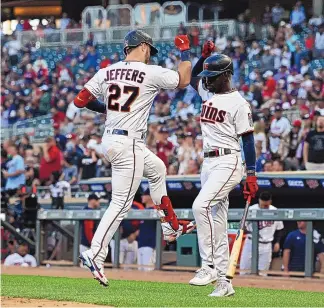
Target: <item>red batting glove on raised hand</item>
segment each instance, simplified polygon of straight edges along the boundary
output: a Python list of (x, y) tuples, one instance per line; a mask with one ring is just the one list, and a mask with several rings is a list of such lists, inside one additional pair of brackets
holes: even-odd
[(246, 181), (244, 185), (243, 191), (244, 197), (244, 199), (248, 199), (249, 196), (251, 196), (251, 198), (254, 198), (256, 195), (257, 190), (258, 192), (257, 177), (255, 176), (250, 176), (248, 175), (246, 179)]
[(181, 51), (189, 50), (190, 48), (190, 43), (188, 38), (187, 35), (177, 35), (174, 40), (174, 43), (177, 48)]
[(205, 42), (203, 46), (202, 53), (202, 57), (206, 59), (207, 58), (209, 57), (214, 50), (215, 49), (215, 45), (211, 40), (210, 42), (209, 40)]

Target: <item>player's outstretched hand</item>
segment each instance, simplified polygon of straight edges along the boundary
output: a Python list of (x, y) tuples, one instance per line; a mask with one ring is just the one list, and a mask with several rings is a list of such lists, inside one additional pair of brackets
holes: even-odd
[(211, 41), (209, 40), (205, 42), (203, 46), (202, 53), (202, 57), (206, 59), (207, 58), (208, 58), (215, 49), (215, 44)]
[(161, 223), (164, 239), (166, 241), (170, 243), (171, 242), (175, 241), (182, 235), (191, 233), (196, 227), (195, 221), (190, 221), (192, 222), (186, 221), (180, 220), (179, 222), (178, 220), (179, 226), (177, 230), (173, 229), (170, 223)]
[(246, 181), (244, 185), (243, 192), (245, 200), (246, 199), (247, 199), (250, 195), (252, 199), (253, 198), (256, 196), (256, 192), (258, 191), (257, 178), (256, 176), (250, 176), (252, 175), (248, 176), (247, 175)]
[(181, 51), (189, 50), (190, 49), (190, 45), (189, 38), (188, 39), (187, 35), (177, 35), (174, 40), (174, 43), (177, 48)]

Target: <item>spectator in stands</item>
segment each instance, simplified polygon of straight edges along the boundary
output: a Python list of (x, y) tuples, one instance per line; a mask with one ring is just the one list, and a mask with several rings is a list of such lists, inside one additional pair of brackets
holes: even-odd
[(284, 170), (284, 165), (283, 161), (282, 161), (278, 159), (276, 159), (275, 161), (274, 159), (272, 166), (272, 170), (270, 171), (275, 172), (283, 172)]
[(65, 181), (62, 179), (62, 175), (60, 172), (56, 171), (50, 175), (50, 180), (51, 184), (49, 185), (49, 189), (51, 194), (52, 202), (52, 209), (64, 209), (64, 197), (66, 196), (71, 197), (71, 186), (69, 182)]
[(284, 13), (284, 9), (280, 6), (280, 3), (276, 3), (274, 7), (273, 7), (271, 11), (272, 15), (272, 23), (277, 26), (282, 19)]
[(319, 27), (319, 31), (315, 33), (315, 47), (313, 51), (313, 57), (316, 58), (323, 58), (324, 56), (324, 26), (323, 24)]
[(54, 123), (53, 125), (54, 131), (54, 137), (56, 141), (56, 143), (58, 147), (61, 151), (65, 151), (67, 142), (67, 140), (66, 136), (62, 135), (60, 132), (60, 125), (58, 123)]
[(56, 140), (52, 137), (48, 137), (46, 140), (45, 144), (43, 147), (43, 157), (41, 158), (40, 167), (39, 173), (42, 184), (49, 184), (50, 175), (54, 172), (57, 171), (57, 172), (61, 172), (62, 168), (61, 162), (62, 156), (62, 154), (56, 144)]
[(215, 42), (215, 45), (218, 51), (221, 53), (224, 51), (227, 45), (227, 40), (223, 32), (219, 32), (219, 34), (217, 34)]
[(306, 18), (304, 10), (299, 6), (297, 4), (292, 11), (290, 17), (291, 24), (294, 28), (297, 32), (297, 29), (299, 32), (300, 28), (300, 25), (304, 22)]
[(168, 140), (169, 134), (168, 129), (165, 127), (161, 127), (157, 136), (156, 147), (156, 154), (164, 163), (167, 169), (169, 165), (169, 157), (172, 153), (174, 149), (173, 143)]
[[(259, 270), (269, 270), (272, 258), (272, 252), (278, 253), (280, 249), (280, 244), (283, 234), (284, 225), (282, 221), (258, 221), (259, 243), (259, 262), (258, 266)], [(247, 222), (246, 224), (247, 236), (244, 244), (240, 261), (240, 270), (251, 270), (252, 250), (252, 230), (253, 232), (252, 222)], [(258, 204), (251, 205), (249, 208), (251, 210), (277, 210), (277, 208), (272, 205), (272, 196), (270, 192), (264, 190), (260, 195)], [(240, 274), (244, 274), (243, 272)]]
[(178, 152), (178, 159), (180, 164), (178, 174), (183, 175), (186, 170), (188, 166), (188, 163), (190, 159), (194, 159), (195, 160), (197, 156), (194, 146), (192, 133), (187, 133), (184, 140), (183, 144), (179, 147)]
[(4, 262), (4, 266), (13, 266), (32, 267), (36, 267), (37, 265), (36, 259), (32, 255), (28, 254), (29, 248), (28, 249), (28, 244), (25, 242), (21, 242), (17, 248), (17, 252), (10, 255), (6, 258)]
[(280, 105), (275, 106), (275, 117), (271, 123), (270, 132), (270, 139), (269, 137), (270, 145), (270, 150), (273, 157), (281, 158), (285, 158), (288, 153), (288, 148), (287, 139), (289, 135), (291, 129), (289, 121), (287, 118), (282, 116), (282, 109)]
[[(138, 265), (151, 266), (155, 265), (155, 261), (156, 233), (156, 221), (152, 220), (144, 220), (140, 222), (139, 229), (139, 233), (137, 241), (138, 241), (138, 252), (137, 261)], [(142, 202), (145, 206), (145, 209), (150, 210), (155, 210), (155, 205), (152, 200), (148, 190), (145, 190), (142, 195)], [(153, 268), (139, 267), (139, 270), (153, 270)]]
[(2, 174), (6, 180), (6, 184), (5, 189), (11, 191), (13, 194), (20, 187), (24, 185), (25, 185), (26, 181), (25, 175), (24, 160), (18, 153), (18, 149), (16, 145), (10, 145), (7, 149), (7, 153), (10, 158), (11, 158), (6, 164), (6, 166), (7, 170), (2, 170)]
[(268, 4), (265, 8), (265, 10), (262, 17), (262, 22), (264, 25), (268, 25), (271, 24), (272, 20), (272, 13), (269, 5)]
[(79, 178), (80, 180), (84, 180), (96, 177), (96, 174), (98, 157), (96, 154), (95, 150), (93, 150), (86, 148), (83, 155), (80, 159), (79, 164)]
[[(273, 70), (274, 68), (274, 55), (273, 55), (270, 53), (271, 47), (267, 45), (263, 47), (263, 51), (264, 50), (262, 57), (261, 55), (261, 67), (263, 71), (264, 72), (269, 71), (269, 72)], [(274, 74), (270, 75), (273, 76), (273, 75)]]
[[(81, 236), (80, 249), (79, 247), (80, 253), (90, 248), (92, 239), (97, 228), (99, 223), (99, 221), (91, 220), (83, 220), (81, 223)], [(99, 210), (100, 208), (100, 198), (95, 194), (90, 194), (88, 198), (88, 203), (85, 207), (84, 210)]]
[[(305, 271), (306, 242), (306, 226), (307, 226), (305, 221), (298, 221), (297, 223), (298, 229), (294, 231), (290, 232), (286, 238), (284, 245), (283, 258), (283, 268), (286, 275), (289, 275), (289, 271)], [(324, 274), (324, 246), (321, 240), (320, 234), (315, 230), (313, 231), (314, 253), (314, 266), (317, 258), (318, 258), (321, 267), (320, 272)]]
[(289, 137), (289, 151), (287, 157), (285, 161), (286, 165), (286, 169), (291, 170), (298, 170), (299, 162), (297, 156), (297, 149), (301, 141), (302, 136), (301, 134), (302, 132), (301, 127), (302, 123), (300, 120), (296, 120), (293, 122), (293, 126)]
[(68, 26), (70, 22), (70, 18), (69, 20), (67, 13), (63, 12), (62, 17), (60, 22), (61, 26), (61, 30), (65, 30)]
[(305, 166), (306, 170), (324, 170), (324, 116), (318, 116), (316, 124), (316, 129), (309, 132), (304, 143), (303, 156)]
[(70, 155), (63, 160), (63, 164), (62, 179), (72, 185), (77, 183), (78, 177), (78, 170), (76, 165), (73, 165), (73, 159)]
[(199, 165), (197, 161), (193, 159), (190, 159), (188, 162), (186, 170), (184, 171), (184, 175), (189, 175), (198, 174), (199, 172)]
[(7, 52), (9, 57), (9, 63), (11, 67), (16, 66), (18, 66), (17, 65), (19, 61), (18, 55), (22, 47), (20, 41), (18, 40), (17, 39), (15, 35), (13, 34), (10, 39), (6, 42), (3, 48), (4, 52)]

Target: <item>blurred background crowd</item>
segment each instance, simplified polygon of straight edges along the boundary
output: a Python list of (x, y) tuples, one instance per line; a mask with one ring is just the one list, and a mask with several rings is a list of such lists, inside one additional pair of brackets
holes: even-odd
[[(257, 171), (312, 170), (324, 169), (324, 82), (324, 32), (323, 17), (306, 15), (302, 2), (298, 1), (292, 9), (288, 19), (283, 17), (284, 9), (278, 4), (272, 7), (266, 7), (262, 17), (263, 28), (266, 33), (263, 39), (256, 39), (256, 18), (247, 10), (238, 16), (239, 35), (234, 37), (227, 36), (210, 26), (202, 28), (180, 24), (177, 33), (189, 35), (192, 45), (191, 60), (194, 66), (200, 55), (200, 47), (205, 40), (214, 40), (216, 47), (215, 52), (224, 53), (232, 57), (234, 64), (233, 84), (251, 105), (255, 124), (255, 144), (257, 152)], [(17, 38), (18, 31), (36, 30), (28, 21), (19, 19), (15, 30), (11, 36), (2, 35), (1, 68), (1, 127), (5, 129), (29, 119), (46, 115), (51, 117), (54, 133), (41, 144), (32, 143), (28, 134), (2, 140), (1, 153), (2, 187), (13, 189), (22, 184), (48, 185), (63, 179), (71, 184), (76, 184), (79, 180), (110, 175), (110, 166), (103, 156), (100, 145), (104, 122), (104, 116), (76, 108), (73, 104), (73, 98), (98, 69), (108, 66), (123, 58), (122, 52), (113, 52), (109, 55), (102, 53), (102, 47), (92, 34), (84, 45), (42, 51), (30, 43), (22, 44)], [(202, 161), (202, 138), (199, 123), (201, 99), (190, 86), (183, 90), (162, 90), (156, 98), (151, 112), (147, 138), (148, 147), (164, 161), (169, 175), (199, 174)], [(179, 54), (171, 48), (163, 57), (151, 59), (153, 63), (172, 69), (176, 68), (180, 60)], [(58, 27), (62, 29), (80, 26), (64, 13)], [(57, 28), (56, 23), (50, 17), (43, 31)]]

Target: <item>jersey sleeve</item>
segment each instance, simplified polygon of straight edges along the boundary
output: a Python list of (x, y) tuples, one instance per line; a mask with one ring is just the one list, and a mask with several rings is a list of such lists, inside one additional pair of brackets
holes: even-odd
[(99, 70), (85, 85), (84, 87), (93, 95), (97, 98), (100, 98), (102, 95), (103, 97), (102, 90), (99, 73), (101, 72)]
[(176, 89), (178, 86), (180, 81), (180, 77), (178, 72), (158, 66), (152, 66), (153, 74), (153, 85), (159, 89)]
[(254, 128), (251, 109), (248, 103), (246, 102), (240, 106), (237, 111), (234, 117), (234, 123), (237, 135), (242, 135), (249, 132), (253, 132)]

